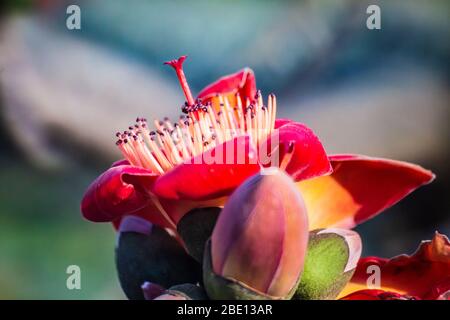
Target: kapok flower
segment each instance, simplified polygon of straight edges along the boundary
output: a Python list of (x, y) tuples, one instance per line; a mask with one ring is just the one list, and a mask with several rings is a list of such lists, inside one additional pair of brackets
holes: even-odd
[[(431, 172), (416, 165), (398, 161), (357, 155), (327, 155), (318, 137), (305, 125), (286, 119), (276, 119), (277, 103), (274, 95), (269, 95), (266, 103), (257, 89), (253, 71), (246, 68), (234, 74), (221, 78), (201, 91), (195, 100), (190, 90), (182, 66), (185, 56), (167, 63), (175, 69), (187, 101), (182, 108), (184, 115), (174, 122), (165, 119), (154, 122), (155, 130), (151, 130), (145, 118), (137, 118), (136, 124), (117, 134), (117, 145), (125, 160), (116, 163), (90, 185), (81, 203), (81, 212), (90, 221), (118, 223), (123, 216), (131, 214), (143, 217), (153, 223), (175, 230), (178, 222), (189, 209), (207, 206), (222, 206), (227, 197), (247, 178), (259, 172), (262, 166), (271, 166), (275, 163), (261, 163), (258, 158), (258, 148), (269, 145), (269, 153), (278, 155), (280, 167), (293, 178), (304, 199), (308, 213), (310, 230), (332, 227), (351, 228), (391, 206), (418, 187), (431, 181), (435, 177)], [(230, 144), (233, 150), (240, 146), (245, 152), (240, 162), (233, 154), (233, 160), (208, 163), (202, 160), (213, 156), (221, 150), (228, 150)], [(280, 142), (276, 145), (270, 144), (275, 134)], [(221, 157), (227, 159), (227, 151)]]

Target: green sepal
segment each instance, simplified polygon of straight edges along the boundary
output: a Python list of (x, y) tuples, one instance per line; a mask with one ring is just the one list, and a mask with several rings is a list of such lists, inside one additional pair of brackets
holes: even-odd
[(198, 285), (191, 284), (189, 283), (185, 283), (187, 284), (182, 284), (173, 286), (167, 290), (166, 291), (165, 293), (167, 294), (184, 297), (189, 300), (208, 300), (208, 298), (204, 289)]
[(156, 283), (167, 288), (182, 283), (196, 283), (200, 281), (202, 276), (201, 269), (201, 265), (189, 256), (174, 237), (170, 236), (165, 230), (153, 225), (149, 234), (145, 234), (134, 232), (120, 232), (115, 253), (116, 266), (121, 286), (126, 295), (130, 299), (136, 299), (140, 300), (145, 299), (140, 285), (146, 281)]
[(200, 263), (202, 263), (205, 244), (211, 235), (220, 212), (222, 208), (216, 207), (208, 207), (204, 208), (198, 208), (190, 211), (182, 217), (177, 226), (177, 230), (183, 240), (188, 252), (194, 259)]
[(328, 300), (335, 299), (346, 285), (353, 275), (355, 268), (345, 271), (350, 255), (350, 249), (345, 237), (336, 233), (319, 233), (325, 229), (318, 229), (310, 232), (308, 247), (306, 255), (304, 268), (301, 280), (294, 295), (293, 299), (310, 300)]

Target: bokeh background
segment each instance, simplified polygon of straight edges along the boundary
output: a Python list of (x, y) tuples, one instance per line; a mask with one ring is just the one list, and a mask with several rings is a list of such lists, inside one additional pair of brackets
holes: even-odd
[[(272, 1), (256, 0), (234, 1), (167, 1), (121, 0), (58, 1), (2, 0), (0, 7), (0, 299), (124, 299), (116, 277), (114, 265), (115, 235), (111, 225), (90, 223), (80, 218), (79, 203), (85, 189), (94, 178), (120, 156), (114, 145), (114, 133), (127, 127), (139, 115), (147, 118), (176, 117), (184, 100), (173, 73), (161, 63), (184, 54), (190, 55), (184, 68), (194, 93), (219, 76), (249, 66), (256, 71), (258, 87), (266, 94), (275, 92), (278, 98), (280, 115), (306, 123), (315, 130), (329, 152), (352, 152), (416, 162), (434, 171), (438, 178), (383, 214), (357, 228), (364, 241), (364, 255), (393, 256), (404, 252), (412, 253), (421, 239), (431, 239), (435, 230), (450, 234), (449, 165), (450, 3), (444, 0), (364, 1), (356, 0)], [(369, 4), (378, 4), (381, 8), (382, 30), (366, 29), (366, 9)], [(70, 3), (81, 6), (81, 30), (67, 30), (66, 25), (66, 8)], [(81, 266), (82, 290), (66, 289), (66, 267), (72, 264)]]

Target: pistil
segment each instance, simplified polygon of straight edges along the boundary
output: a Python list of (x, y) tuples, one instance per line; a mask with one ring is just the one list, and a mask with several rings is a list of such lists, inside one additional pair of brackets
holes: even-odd
[(188, 56), (182, 56), (177, 59), (165, 62), (163, 63), (171, 66), (174, 68), (181, 86), (187, 100), (188, 106), (193, 106), (195, 103), (195, 101), (190, 90), (186, 77), (184, 73), (182, 65), (187, 57)]

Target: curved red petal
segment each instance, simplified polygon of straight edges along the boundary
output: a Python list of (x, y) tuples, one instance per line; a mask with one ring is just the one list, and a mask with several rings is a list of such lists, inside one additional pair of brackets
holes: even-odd
[[(212, 207), (222, 207), (228, 198), (224, 197), (203, 201), (194, 201), (182, 200), (174, 201), (169, 199), (159, 198), (153, 200), (158, 201), (158, 207), (153, 203), (131, 214), (132, 216), (136, 216), (144, 219), (163, 228), (174, 229), (174, 225), (177, 225), (180, 219), (188, 212), (195, 208)], [(127, 215), (123, 215), (111, 222), (117, 231), (118, 230), (122, 221)], [(168, 221), (165, 215), (167, 215), (171, 221)], [(164, 213), (161, 212), (162, 209)]]
[[(271, 150), (271, 153), (278, 152), (280, 164), (289, 175), (296, 181), (308, 179), (319, 176), (325, 175), (331, 172), (332, 168), (327, 155), (321, 142), (311, 129), (300, 123), (286, 121), (265, 141), (268, 145), (265, 150)], [(273, 162), (268, 164), (264, 163), (265, 166), (273, 166)], [(272, 145), (274, 141), (278, 141), (278, 145)]]
[(198, 95), (198, 99), (199, 98), (206, 102), (213, 97), (218, 94), (229, 95), (233, 95), (239, 93), (240, 97), (245, 101), (246, 98), (253, 100), (256, 94), (256, 82), (254, 72), (249, 68), (245, 68), (235, 73), (224, 76), (220, 78), (216, 81), (203, 89), (201, 91)]
[(96, 222), (107, 222), (112, 221), (123, 215), (133, 213), (151, 205), (152, 201), (148, 195), (148, 192), (156, 179), (157, 175), (146, 169), (127, 165), (119, 165), (110, 168), (96, 179), (88, 188), (81, 202), (81, 210), (84, 217), (89, 220)]
[(424, 295), (423, 299), (428, 300), (450, 300), (450, 277), (442, 282), (435, 286), (425, 295)]
[(130, 165), (130, 162), (126, 159), (120, 159), (122, 160), (118, 160), (112, 163), (111, 167), (114, 167), (122, 165)]
[(217, 146), (179, 165), (159, 178), (155, 183), (153, 187), (153, 192), (159, 197), (176, 200), (180, 199), (189, 200), (206, 200), (228, 195), (247, 178), (260, 171), (260, 166), (257, 159), (257, 153), (251, 144), (248, 136), (240, 136)]
[[(116, 218), (112, 222), (116, 230), (118, 230), (121, 223), (124, 218), (130, 215), (136, 216), (142, 218), (151, 223), (159, 226), (163, 228), (173, 228), (173, 224), (168, 221), (161, 212), (159, 208), (153, 203), (155, 202), (150, 202), (148, 205), (138, 210), (133, 212), (120, 215)], [(173, 213), (170, 209), (165, 208), (165, 212), (169, 215), (169, 217), (173, 214), (178, 214), (178, 212)]]
[(292, 123), (293, 121), (289, 119), (284, 119), (280, 118), (275, 120), (274, 129), (277, 129), (282, 126), (289, 123)]
[(401, 294), (394, 292), (380, 290), (374, 289), (366, 289), (364, 290), (360, 290), (352, 293), (340, 299), (341, 300), (420, 300), (419, 298)]
[(381, 300), (379, 297), (380, 293), (381, 294), (385, 292), (382, 290), (367, 289), (365, 290), (360, 290), (349, 294), (344, 297), (340, 298), (339, 300)]
[(307, 205), (311, 228), (324, 228), (333, 226), (344, 228), (351, 228), (373, 217), (385, 209), (393, 205), (419, 187), (430, 182), (434, 179), (434, 174), (417, 165), (405, 162), (370, 157), (359, 155), (335, 155), (329, 157), (333, 168), (333, 173), (329, 176), (303, 181), (298, 184)]
[(128, 214), (118, 215), (115, 219), (111, 221), (116, 231), (119, 231), (121, 225), (125, 218), (132, 216), (138, 217), (142, 218), (151, 223), (159, 226), (163, 228), (172, 228), (173, 226), (167, 222), (167, 221), (161, 214), (159, 210), (155, 207), (153, 203), (152, 203), (147, 206), (134, 212)]
[(450, 241), (446, 236), (436, 233), (434, 237), (431, 241), (423, 241), (415, 253), (411, 255), (401, 255), (390, 259), (386, 259), (375, 257), (368, 257), (360, 259), (351, 282), (358, 284), (366, 284), (368, 276), (367, 270), (369, 266), (377, 266), (380, 268), (381, 282), (381, 288), (386, 288), (413, 296), (417, 296), (423, 299), (447, 298), (447, 291), (450, 290)]

